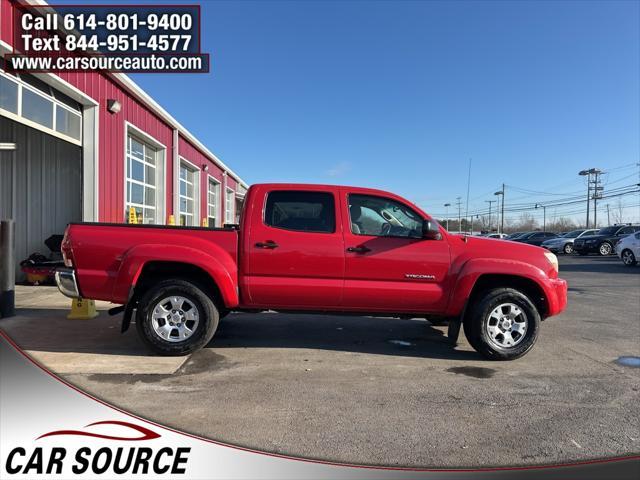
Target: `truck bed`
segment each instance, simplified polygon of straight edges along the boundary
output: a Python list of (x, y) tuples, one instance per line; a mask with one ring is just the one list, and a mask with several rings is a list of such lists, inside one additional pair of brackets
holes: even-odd
[(122, 288), (138, 277), (145, 262), (152, 258), (162, 258), (167, 261), (189, 263), (197, 256), (209, 255), (225, 267), (228, 273), (237, 281), (238, 231), (233, 228), (218, 228), (102, 223), (71, 223), (68, 228), (63, 245), (63, 251), (70, 248), (73, 262), (78, 274), (78, 285), (81, 295), (87, 298), (109, 301), (116, 303), (126, 303), (129, 292), (128, 287)]

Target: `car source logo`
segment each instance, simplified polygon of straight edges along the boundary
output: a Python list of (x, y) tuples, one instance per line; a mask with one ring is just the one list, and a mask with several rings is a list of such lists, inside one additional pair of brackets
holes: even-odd
[[(7, 473), (12, 474), (34, 475), (89, 474), (98, 475), (109, 472), (126, 477), (137, 474), (185, 474), (190, 447), (176, 447), (153, 442), (161, 438), (160, 434), (144, 426), (122, 421), (108, 420), (88, 424), (82, 429), (57, 430), (42, 434), (34, 440), (41, 441), (49, 437), (86, 437), (109, 441), (109, 446), (102, 443), (95, 445), (91, 442), (79, 443), (68, 443), (66, 447), (59, 445), (64, 444), (62, 438), (58, 439), (53, 447), (45, 446), (37, 446), (30, 450), (22, 447), (13, 448), (8, 454), (5, 465)], [(107, 425), (123, 427), (129, 430), (131, 434), (115, 435), (94, 432), (91, 428), (99, 425)], [(139, 441), (152, 441), (150, 446), (134, 446)]]

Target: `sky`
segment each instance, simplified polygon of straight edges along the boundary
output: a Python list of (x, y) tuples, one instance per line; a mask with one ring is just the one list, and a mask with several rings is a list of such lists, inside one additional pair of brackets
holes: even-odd
[[(275, 181), (344, 184), (381, 188), (403, 195), (434, 215), (444, 215), (444, 203), (454, 203), (459, 195), (466, 211), (468, 165), (471, 159), (469, 211), (487, 209), (494, 192), (506, 184), (506, 206), (551, 201), (586, 193), (585, 178), (577, 176), (581, 169), (596, 167), (608, 172), (603, 177), (605, 190), (640, 182), (640, 1), (533, 2), (517, 1), (202, 1), (202, 50), (211, 53), (212, 71), (208, 74), (138, 74), (131, 77), (248, 183)], [(640, 220), (638, 195), (621, 198), (627, 221)], [(556, 214), (583, 217), (584, 204), (556, 208)], [(541, 209), (530, 212), (541, 218)]]

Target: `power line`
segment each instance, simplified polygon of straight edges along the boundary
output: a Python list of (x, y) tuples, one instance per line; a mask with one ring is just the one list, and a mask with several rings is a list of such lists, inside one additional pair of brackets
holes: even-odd
[[(548, 208), (560, 208), (564, 206), (570, 206), (582, 203), (584, 202), (584, 195), (581, 196), (569, 197), (562, 199), (547, 201), (513, 204), (510, 203), (509, 207), (505, 206), (504, 211), (507, 213), (513, 213), (534, 210), (536, 204), (543, 205)], [(598, 199), (614, 198), (620, 196), (640, 193), (640, 190), (637, 184), (631, 184), (609, 190), (605, 193), (600, 194)], [(472, 215), (484, 215), (488, 214), (488, 208), (479, 208), (468, 212)], [(456, 204), (460, 210), (461, 208), (460, 201), (462, 197), (457, 197), (458, 201)], [(437, 216), (443, 216), (439, 214), (433, 214)]]

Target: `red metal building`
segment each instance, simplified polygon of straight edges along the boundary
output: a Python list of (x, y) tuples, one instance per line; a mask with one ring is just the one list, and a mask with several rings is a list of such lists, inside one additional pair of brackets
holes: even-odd
[[(69, 221), (125, 222), (132, 207), (136, 212), (138, 219), (146, 223), (167, 224), (172, 216), (178, 224), (219, 226), (225, 223), (235, 223), (247, 184), (126, 75), (114, 73), (13, 74), (6, 73), (0, 60), (0, 205), (0, 217), (16, 219), (18, 259), (42, 248), (42, 241), (50, 235), (61, 232)], [(0, 58), (13, 51), (13, 6), (11, 0), (0, 0)]]

